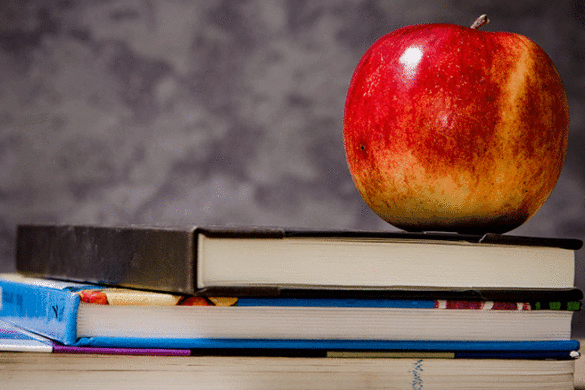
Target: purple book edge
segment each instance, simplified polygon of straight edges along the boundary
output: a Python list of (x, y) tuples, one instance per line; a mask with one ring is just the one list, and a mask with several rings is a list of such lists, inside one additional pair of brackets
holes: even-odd
[(189, 349), (162, 349), (140, 348), (110, 348), (63, 346), (54, 344), (53, 347), (53, 352), (56, 353), (88, 354), (97, 354), (120, 355), (135, 355), (158, 356), (190, 356), (191, 352)]

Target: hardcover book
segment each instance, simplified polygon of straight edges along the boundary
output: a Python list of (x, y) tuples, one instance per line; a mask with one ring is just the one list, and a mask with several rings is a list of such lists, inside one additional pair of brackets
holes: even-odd
[(387, 295), (411, 293), (422, 290), (448, 293), (452, 291), (463, 292), (489, 300), (506, 290), (571, 290), (574, 286), (575, 252), (583, 243), (574, 239), (551, 239), (489, 234), (481, 236), (433, 233), (333, 231), (312, 231), (258, 228), (244, 229), (229, 228), (124, 226), (120, 227), (63, 225), (20, 225), (17, 230), (16, 270), (26, 275), (188, 294), (267, 295), (293, 295), (305, 290), (327, 294), (332, 290), (351, 290), (355, 293)]
[(570, 339), (572, 309), (577, 307), (567, 301), (556, 310), (532, 309), (530, 302), (456, 302), (437, 300), (251, 298), (239, 297), (189, 297), (122, 289), (110, 289), (98, 286), (31, 278), (11, 274), (0, 277), (1, 302), (0, 319), (67, 345), (94, 347), (213, 349), (397, 350), (464, 352), (466, 357), (525, 357), (572, 358), (579, 348), (579, 342)]

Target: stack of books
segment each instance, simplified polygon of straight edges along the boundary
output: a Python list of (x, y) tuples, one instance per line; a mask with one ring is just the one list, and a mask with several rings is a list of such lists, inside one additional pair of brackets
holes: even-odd
[[(379, 375), (391, 373), (396, 388), (479, 388), (573, 389), (574, 360), (579, 356), (579, 342), (571, 338), (571, 315), (581, 307), (582, 292), (574, 286), (575, 252), (583, 245), (580, 240), (525, 237), (489, 234), (481, 236), (440, 233), (373, 232), (179, 227), (20, 225), (17, 232), (17, 273), (0, 276), (1, 299), (0, 317), (5, 350), (41, 344), (53, 352), (180, 355), (215, 355), (247, 357), (267, 356), (310, 357), (319, 366), (331, 368), (321, 371), (321, 381), (331, 380), (340, 359), (374, 359), (387, 367)], [(310, 373), (311, 369), (294, 358), (279, 366), (282, 372)]]

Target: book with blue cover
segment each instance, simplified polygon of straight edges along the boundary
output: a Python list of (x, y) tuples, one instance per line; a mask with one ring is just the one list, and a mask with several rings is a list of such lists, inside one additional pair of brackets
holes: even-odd
[[(378, 358), (474, 358), (484, 359), (488, 358), (509, 359), (573, 359), (579, 357), (579, 345), (574, 342), (566, 343), (516, 343), (506, 346), (504, 350), (492, 350), (499, 345), (491, 343), (487, 346), (480, 343), (470, 343), (451, 346), (428, 343), (412, 351), (407, 344), (396, 345), (403, 349), (366, 352), (344, 349), (338, 350), (340, 343), (321, 343), (318, 349), (325, 352), (321, 354), (315, 351), (315, 347), (298, 340), (288, 340), (284, 343), (274, 342), (269, 340), (223, 340), (215, 342), (211, 340), (202, 340), (197, 349), (197, 354), (206, 354), (239, 355), (245, 350), (246, 355), (263, 356), (301, 356), (355, 358), (371, 357)], [(98, 341), (86, 339), (80, 340), (74, 345), (63, 345), (45, 337), (27, 331), (10, 323), (0, 320), (0, 351), (13, 352), (36, 352), (80, 354), (166, 356), (191, 356), (191, 349), (181, 348), (159, 348), (155, 340), (144, 341), (111, 339)], [(96, 343), (102, 346), (98, 347), (91, 346)]]
[(380, 350), (391, 351), (400, 350), (466, 352), (471, 357), (487, 353), (511, 356), (532, 355), (570, 358), (579, 348), (579, 342), (570, 339), (572, 310), (533, 310), (529, 302), (451, 302), (435, 300), (305, 299), (280, 299), (182, 296), (24, 277), (12, 274), (0, 277), (1, 300), (0, 319), (69, 346), (102, 347), (200, 349), (235, 349)]

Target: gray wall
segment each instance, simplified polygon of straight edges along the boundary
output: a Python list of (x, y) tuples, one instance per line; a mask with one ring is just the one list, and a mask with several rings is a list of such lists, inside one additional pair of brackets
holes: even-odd
[[(585, 143), (585, 9), (581, 1), (427, 1), (421, 0), (331, 1), (49, 0), (3, 0), (0, 4), (0, 272), (13, 270), (15, 224), (25, 222), (187, 224), (250, 224), (322, 228), (393, 229), (365, 207), (347, 171), (342, 142), (342, 112), (348, 82), (359, 57), (380, 36), (403, 25), (431, 22), (447, 22), (469, 26), (480, 13), (487, 13), (492, 21), (484, 30), (505, 30), (524, 34), (542, 46), (555, 62), (566, 84), (571, 111), (571, 134), (567, 161), (559, 183), (542, 210), (512, 234), (585, 238), (585, 165), (580, 159)], [(579, 254), (578, 286), (585, 287), (583, 250)], [(584, 328), (579, 314), (576, 326), (578, 333)]]

